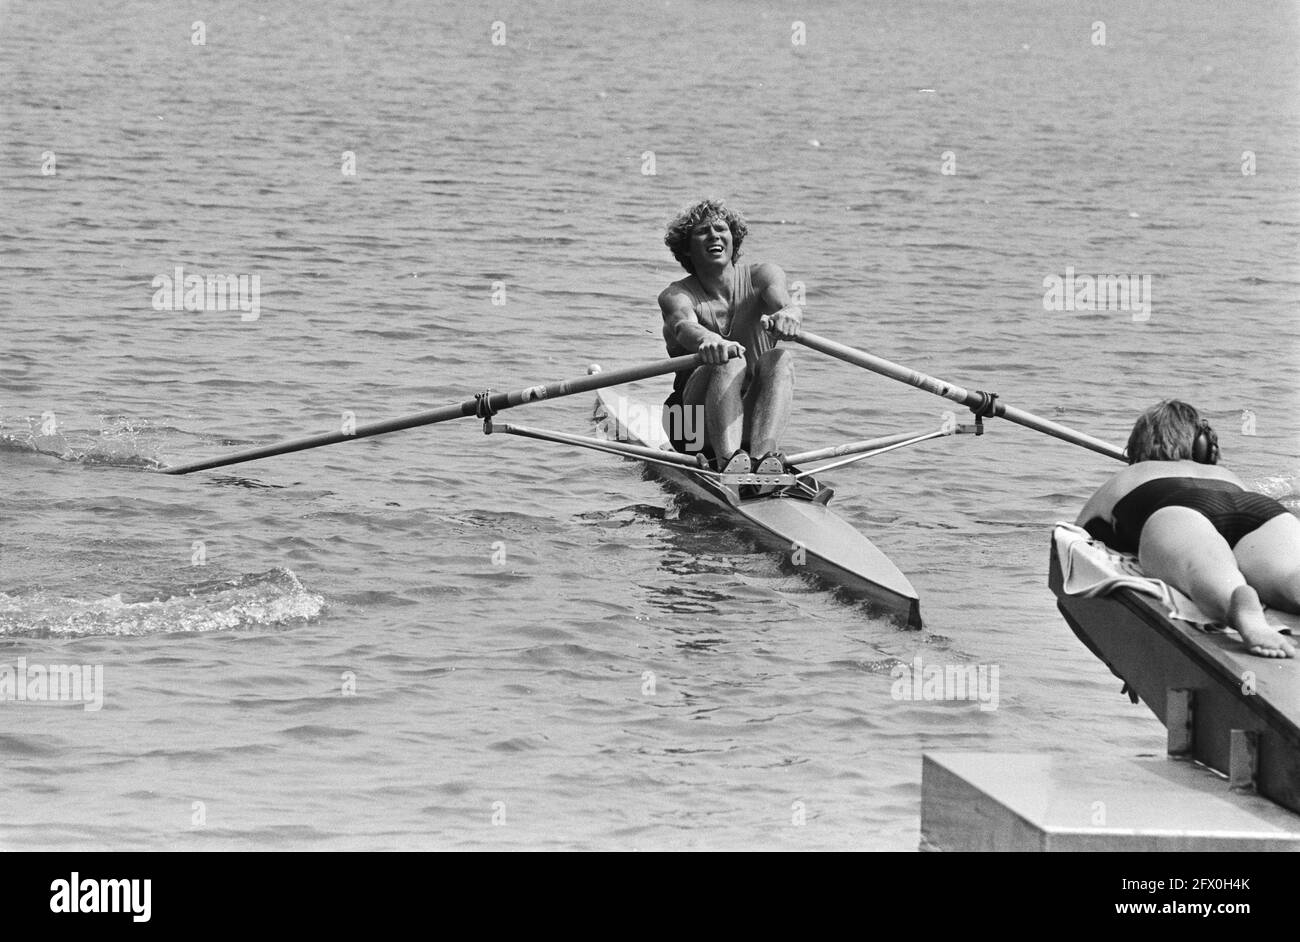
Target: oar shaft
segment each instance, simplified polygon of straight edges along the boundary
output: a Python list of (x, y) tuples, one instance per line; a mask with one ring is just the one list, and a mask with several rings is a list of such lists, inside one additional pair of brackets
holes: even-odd
[(997, 408), (996, 414), (1022, 426), (1039, 431), (1065, 441), (1077, 444), (1088, 449), (1126, 463), (1128, 459), (1123, 450), (1107, 442), (1017, 408), (999, 404)]
[[(983, 397), (964, 388), (806, 331), (801, 331), (797, 339), (802, 344), (820, 352), (969, 407), (980, 406)], [(994, 406), (994, 414), (1021, 425), (1078, 445), (1119, 460), (1126, 460), (1122, 450), (1104, 441), (1000, 402)]]
[(828, 339), (807, 331), (801, 331), (796, 339), (799, 343), (823, 353), (964, 405), (975, 404), (978, 399), (965, 389), (865, 352)]
[[(446, 421), (478, 414), (478, 399), (471, 399), (464, 402), (406, 416), (359, 426), (351, 432), (327, 433), (263, 446), (216, 458), (163, 469), (163, 473), (177, 475), (226, 466), (294, 452)], [(561, 397), (695, 368), (702, 362), (697, 353), (607, 372), (599, 372), (580, 377), (503, 393), (494, 393), (489, 398), (490, 410), (496, 412), (526, 403)]]

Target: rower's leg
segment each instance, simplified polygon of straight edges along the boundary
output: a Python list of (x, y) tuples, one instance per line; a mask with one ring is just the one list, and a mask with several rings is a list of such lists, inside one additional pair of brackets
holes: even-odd
[(1264, 604), (1291, 613), (1300, 614), (1300, 519), (1288, 513), (1274, 517), (1241, 539), (1233, 550), (1239, 566), (1248, 582), (1257, 589)]
[(744, 405), (741, 392), (745, 374), (745, 361), (740, 357), (722, 364), (701, 366), (694, 371), (683, 392), (683, 406), (691, 410), (698, 429), (698, 417), (702, 409), (704, 424), (704, 439), (717, 457), (725, 461), (741, 446), (744, 415)]
[(794, 388), (794, 354), (786, 347), (777, 347), (761, 354), (745, 401), (745, 441), (749, 442), (750, 452), (756, 458), (779, 449), (779, 442), (787, 427), (790, 415)]
[(1238, 631), (1251, 653), (1271, 657), (1294, 657), (1294, 648), (1282, 635), (1267, 625), (1259, 598), (1238, 566), (1237, 560), (1227, 542), (1204, 515), (1190, 508), (1171, 506), (1155, 511), (1142, 529), (1139, 562), (1145, 572), (1174, 586), (1186, 594), (1208, 615)]

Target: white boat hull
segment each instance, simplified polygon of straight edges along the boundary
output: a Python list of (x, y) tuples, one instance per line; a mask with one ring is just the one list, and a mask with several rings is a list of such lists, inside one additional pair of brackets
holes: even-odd
[[(769, 546), (782, 552), (795, 568), (812, 572), (876, 604), (888, 614), (911, 627), (921, 627), (918, 595), (906, 577), (870, 540), (824, 504), (777, 494), (741, 500), (726, 488), (683, 467), (647, 464), (653, 473), (692, 496), (728, 510), (754, 528)], [(608, 438), (671, 451), (659, 419), (660, 409), (639, 403), (609, 390), (598, 391), (597, 420)]]

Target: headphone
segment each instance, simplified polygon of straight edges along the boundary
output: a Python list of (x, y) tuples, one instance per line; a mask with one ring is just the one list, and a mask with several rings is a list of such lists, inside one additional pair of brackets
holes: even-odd
[(1199, 423), (1192, 447), (1192, 459), (1199, 463), (1212, 465), (1218, 463), (1220, 452), (1217, 436), (1208, 422), (1202, 418)]

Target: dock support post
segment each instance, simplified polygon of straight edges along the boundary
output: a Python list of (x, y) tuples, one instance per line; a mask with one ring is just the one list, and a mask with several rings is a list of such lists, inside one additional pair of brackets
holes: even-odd
[(1165, 721), (1167, 729), (1167, 751), (1169, 755), (1178, 756), (1190, 754), (1193, 748), (1194, 729), (1193, 725), (1195, 705), (1194, 700), (1194, 690), (1183, 688), (1171, 688), (1166, 691), (1166, 712)]
[(1255, 791), (1258, 768), (1258, 732), (1234, 729), (1230, 733), (1229, 784), (1232, 789)]

